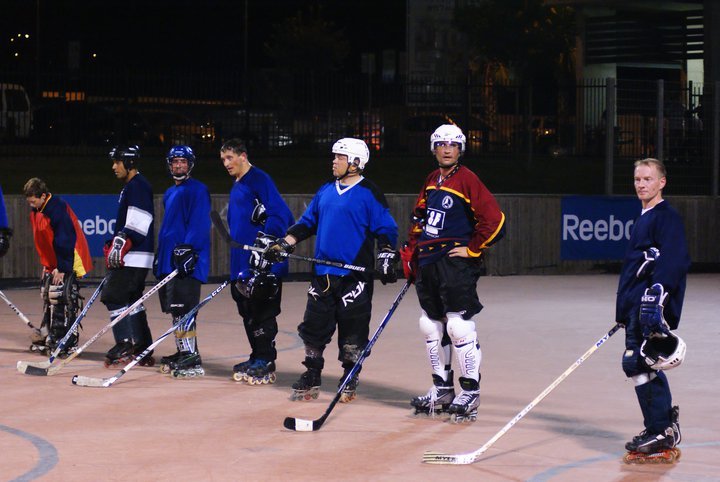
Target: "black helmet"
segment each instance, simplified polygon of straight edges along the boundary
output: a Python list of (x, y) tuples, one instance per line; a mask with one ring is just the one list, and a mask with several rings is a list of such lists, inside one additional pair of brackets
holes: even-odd
[(241, 295), (253, 301), (263, 301), (274, 298), (277, 294), (279, 290), (279, 281), (276, 275), (269, 271), (260, 271), (252, 269), (247, 269), (240, 272), (238, 279), (236, 282), (236, 287)]
[(140, 157), (140, 148), (136, 145), (132, 146), (118, 145), (110, 149), (109, 156), (110, 160), (122, 160), (126, 170), (137, 169), (137, 162)]

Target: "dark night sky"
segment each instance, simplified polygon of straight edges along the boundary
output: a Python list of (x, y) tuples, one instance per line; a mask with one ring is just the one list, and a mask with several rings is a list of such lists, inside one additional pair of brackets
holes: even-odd
[[(42, 65), (53, 69), (65, 67), (69, 41), (79, 41), (81, 57), (85, 61), (91, 52), (98, 52), (97, 64), (103, 67), (185, 70), (210, 69), (223, 70), (235, 64), (240, 70), (242, 63), (245, 0), (75, 0), (62, 2), (46, 0), (3, 0), (3, 14), (0, 19), (0, 53), (4, 58), (0, 65), (12, 67), (11, 48), (17, 47), (7, 41), (18, 32), (27, 32), (34, 36), (36, 28), (35, 12), (38, 1), (40, 6), (40, 32)], [(347, 65), (348, 70), (358, 70), (360, 53), (368, 51), (378, 53), (385, 48), (405, 50), (405, 0), (320, 0), (325, 16), (344, 30), (352, 49)], [(249, 59), (251, 67), (263, 67), (269, 65), (261, 49), (272, 31), (272, 25), (313, 2), (307, 0), (249, 0)], [(24, 43), (25, 62), (35, 55), (34, 37)]]

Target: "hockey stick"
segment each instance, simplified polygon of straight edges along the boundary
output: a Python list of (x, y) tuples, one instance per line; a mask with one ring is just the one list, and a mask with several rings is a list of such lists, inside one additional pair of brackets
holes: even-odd
[(286, 417), (283, 424), (285, 428), (290, 430), (307, 432), (319, 430), (341, 397), (344, 389), (349, 382), (360, 370), (364, 361), (369, 355), (372, 348), (411, 285), (411, 282), (406, 282), (396, 297), (391, 307), (383, 319), (353, 367), (341, 384), (334, 398), (322, 416), (318, 419), (313, 421), (290, 417)]
[(453, 455), (436, 452), (425, 452), (422, 462), (432, 464), (470, 464), (476, 461), (482, 454), (508, 431), (533, 408), (541, 401), (565, 379), (569, 375), (587, 359), (617, 331), (623, 326), (617, 323), (612, 329), (601, 338), (549, 386), (531, 402), (486, 443), (479, 449), (473, 452)]
[(23, 373), (38, 376), (53, 376), (88, 347), (108, 331), (115, 325), (121, 321), (163, 286), (173, 279), (178, 274), (178, 270), (176, 269), (159, 282), (152, 288), (134, 303), (126, 309), (116, 318), (106, 325), (97, 333), (84, 344), (57, 365), (55, 366), (45, 366), (47, 362), (40, 364), (29, 364)]
[(136, 365), (166, 338), (184, 323), (197, 313), (202, 307), (208, 303), (228, 285), (229, 281), (226, 280), (211, 293), (173, 325), (149, 346), (143, 352), (139, 354), (118, 372), (114, 376), (107, 378), (97, 378), (75, 375), (72, 379), (72, 383), (79, 386), (107, 388), (114, 384), (121, 377)]
[[(54, 361), (65, 346), (70, 338), (76, 331), (80, 325), (80, 323), (100, 293), (108, 277), (105, 277), (96, 289), (73, 324), (67, 332), (65, 336), (61, 339), (56, 348), (50, 356), (47, 362), (42, 362), (42, 366), (45, 368), (49, 367)], [(29, 366), (29, 362), (18, 361), (17, 366), (17, 370), (24, 374)], [(40, 364), (36, 364), (37, 367)]]
[(5, 302), (20, 318), (29, 328), (33, 329), (36, 333), (40, 334), (40, 329), (34, 326), (28, 318), (8, 299), (4, 293), (0, 289), (0, 296)]
[[(221, 218), (217, 211), (211, 211), (211, 220), (214, 226), (222, 238), (233, 248), (241, 248), (245, 250), (261, 252), (264, 253), (265, 249), (236, 242), (230, 235)], [(332, 261), (303, 256), (280, 251), (279, 255), (285, 258), (308, 262), (361, 272), (367, 272), (369, 268), (344, 263), (336, 261)]]

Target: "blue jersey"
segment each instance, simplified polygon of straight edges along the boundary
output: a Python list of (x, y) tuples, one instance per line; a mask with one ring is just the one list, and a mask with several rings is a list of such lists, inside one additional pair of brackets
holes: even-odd
[(4, 198), (1, 186), (0, 187), (0, 229), (7, 228), (9, 227), (8, 220)]
[[(669, 295), (665, 303), (664, 316), (669, 325), (673, 329), (677, 328), (680, 318), (686, 285), (686, 277), (690, 264), (683, 223), (679, 214), (665, 201), (663, 201), (641, 215), (634, 224), (624, 259), (617, 292), (616, 321), (626, 322), (630, 316), (637, 316), (641, 298), (645, 290), (655, 283), (661, 283)], [(651, 275), (640, 280), (635, 276), (645, 259), (643, 252), (652, 247), (657, 248), (660, 252)]]
[(154, 272), (157, 277), (173, 271), (172, 260), (173, 249), (179, 244), (191, 244), (199, 257), (192, 277), (204, 283), (207, 279), (209, 271), (210, 245), (210, 212), (211, 206), (209, 190), (204, 184), (190, 177), (178, 185), (172, 186), (165, 192), (163, 200), (165, 211), (158, 238), (158, 246), (156, 258), (157, 263)]
[[(249, 171), (233, 184), (230, 194), (227, 216), (228, 224), (232, 238), (237, 242), (241, 244), (253, 245), (259, 231), (278, 237), (284, 236), (286, 231), (294, 222), (294, 218), (289, 208), (280, 195), (270, 176), (259, 168), (252, 166)], [(249, 268), (249, 262), (250, 252), (240, 248), (231, 248), (230, 261), (231, 279), (235, 280), (241, 271)], [(267, 217), (264, 226), (252, 222), (251, 218), (256, 199), (265, 206)], [(288, 261), (273, 264), (272, 272), (279, 276), (285, 276), (288, 272)]]
[(116, 235), (120, 232), (125, 233), (133, 245), (123, 258), (125, 266), (141, 268), (151, 268), (153, 263), (154, 243), (154, 213), (153, 194), (151, 186), (144, 176), (138, 173), (125, 185), (120, 194), (118, 202), (118, 210), (116, 218)]
[[(300, 241), (316, 233), (315, 258), (368, 267), (374, 266), (373, 240), (377, 240), (378, 245), (388, 245), (395, 248), (398, 235), (398, 227), (390, 212), (385, 197), (373, 183), (363, 177), (360, 182), (348, 187), (337, 181), (328, 183), (322, 186), (313, 198), (298, 223), (289, 229), (288, 233)], [(317, 275), (347, 275), (350, 271), (346, 269), (316, 264), (314, 270)]]

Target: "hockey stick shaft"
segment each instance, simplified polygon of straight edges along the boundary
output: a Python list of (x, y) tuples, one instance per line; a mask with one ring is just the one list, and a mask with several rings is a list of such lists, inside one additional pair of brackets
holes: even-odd
[(319, 430), (341, 397), (344, 389), (347, 385), (357, 374), (360, 370), (364, 361), (369, 355), (372, 348), (385, 328), (397, 308), (411, 285), (411, 282), (406, 282), (396, 297), (391, 307), (381, 322), (354, 365), (341, 384), (334, 398), (322, 416), (315, 421), (305, 420), (289, 417), (284, 420), (284, 427), (290, 430), (301, 431), (314, 431)]
[(48, 359), (48, 363), (52, 364), (64, 347), (70, 338), (78, 329), (82, 320), (86, 315), (92, 305), (101, 292), (106, 282), (107, 278), (106, 276), (100, 283), (78, 316), (73, 324), (58, 344), (56, 348)]
[(10, 301), (4, 293), (0, 289), (0, 296), (4, 301), (20, 318), (28, 327), (34, 330), (39, 331), (23, 313)]
[(230, 281), (226, 280), (198, 304), (175, 323), (142, 352), (139, 354), (118, 372), (114, 376), (107, 378), (95, 378), (76, 375), (72, 378), (72, 383), (79, 386), (101, 387), (105, 388), (109, 387), (146, 357), (151, 352), (166, 338), (195, 315), (204, 306), (208, 303), (228, 285)]
[(178, 270), (176, 269), (160, 281), (152, 288), (135, 302), (127, 308), (116, 318), (106, 325), (97, 333), (87, 341), (67, 358), (63, 360), (56, 366), (52, 366), (46, 369), (36, 370), (30, 370), (34, 367), (30, 365), (25, 373), (35, 375), (43, 375), (50, 376), (56, 373), (69, 363), (93, 343), (108, 331), (114, 326), (125, 318), (163, 286), (172, 280), (178, 274)]
[[(212, 223), (220, 236), (233, 248), (241, 248), (247, 250), (261, 252), (265, 253), (265, 249), (244, 244), (239, 243), (232, 238), (225, 225), (220, 215), (217, 211), (211, 211), (210, 215)], [(279, 255), (286, 258), (291, 259), (325, 265), (361, 272), (369, 271), (366, 267), (358, 266), (347, 264), (341, 262), (325, 260), (297, 255), (280, 251)]]
[(432, 452), (426, 452), (423, 457), (423, 462), (427, 463), (442, 464), (468, 464), (472, 463), (487, 450), (550, 393), (566, 378), (597, 350), (616, 332), (623, 326), (621, 324), (617, 324), (602, 337), (544, 390), (477, 451), (464, 454), (450, 455)]

